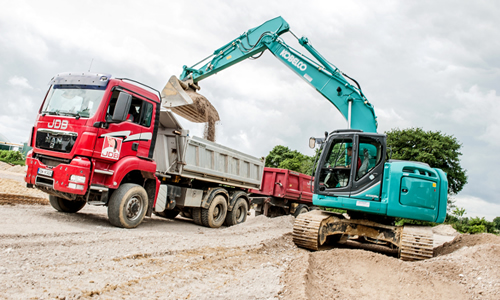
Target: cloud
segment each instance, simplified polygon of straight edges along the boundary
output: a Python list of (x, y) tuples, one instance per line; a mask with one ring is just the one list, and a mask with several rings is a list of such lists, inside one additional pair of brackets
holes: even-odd
[(452, 199), (456, 200), (455, 205), (461, 208), (465, 208), (467, 213), (465, 216), (470, 218), (471, 217), (477, 217), (475, 216), (485, 217), (486, 220), (491, 221), (496, 217), (500, 217), (500, 204), (494, 203), (490, 203), (480, 198), (468, 195), (458, 195)]
[(33, 87), (28, 83), (28, 79), (23, 77), (16, 76), (12, 76), (8, 81), (9, 84), (15, 87), (18, 87), (28, 89), (33, 89)]

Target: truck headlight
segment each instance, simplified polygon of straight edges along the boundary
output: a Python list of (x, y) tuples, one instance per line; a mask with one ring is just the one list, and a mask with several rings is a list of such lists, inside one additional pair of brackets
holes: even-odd
[(69, 180), (73, 182), (82, 183), (86, 182), (85, 181), (85, 176), (71, 175)]

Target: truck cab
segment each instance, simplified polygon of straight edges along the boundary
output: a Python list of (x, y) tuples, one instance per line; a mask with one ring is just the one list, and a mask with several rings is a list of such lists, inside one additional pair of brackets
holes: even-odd
[[(35, 187), (49, 193), (52, 205), (62, 211), (75, 212), (79, 210), (88, 202), (94, 204), (107, 204), (110, 189), (117, 189), (122, 183), (135, 183), (146, 186), (149, 201), (156, 198), (157, 186), (155, 175), (156, 165), (152, 159), (156, 137), (160, 104), (159, 96), (148, 89), (126, 79), (112, 79), (110, 74), (84, 74), (65, 73), (55, 76), (50, 83), (50, 87), (40, 108), (30, 140), (33, 149), (27, 156), (26, 163), (28, 168), (25, 180), (30, 187)], [(142, 208), (153, 207), (153, 202), (136, 208), (136, 213), (152, 213)]]

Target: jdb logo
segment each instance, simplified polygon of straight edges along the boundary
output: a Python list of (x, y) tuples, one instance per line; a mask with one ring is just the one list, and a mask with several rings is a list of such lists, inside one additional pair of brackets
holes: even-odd
[(103, 146), (101, 154), (101, 157), (104, 157), (117, 160), (119, 159), (122, 142), (122, 140), (120, 139), (108, 136), (105, 136), (104, 139)]
[(302, 62), (297, 58), (289, 52), (286, 50), (282, 50), (281, 54), (280, 52), (280, 56), (281, 56), (287, 60), (293, 65), (302, 71), (304, 71), (307, 69), (307, 65)]
[(62, 129), (66, 129), (68, 126), (68, 121), (66, 120), (55, 119), (51, 122), (53, 123), (48, 124), (48, 128)]

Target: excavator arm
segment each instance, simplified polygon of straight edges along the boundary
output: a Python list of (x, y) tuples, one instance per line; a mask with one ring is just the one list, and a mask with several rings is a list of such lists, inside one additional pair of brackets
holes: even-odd
[[(184, 66), (180, 79), (184, 89), (187, 85), (198, 90), (198, 82), (229, 67), (246, 59), (259, 57), (265, 50), (269, 50), (277, 58), (314, 88), (337, 108), (348, 122), (348, 128), (359, 129), (365, 132), (376, 132), (377, 128), (376, 116), (373, 107), (362, 93), (360, 86), (356, 82), (330, 63), (317, 51), (313, 48), (306, 37), (298, 39), (299, 43), (314, 57), (316, 61), (304, 55), (287, 44), (279, 36), (289, 31), (290, 27), (283, 18), (277, 17), (249, 30), (217, 50), (210, 56), (191, 67)], [(176, 78), (171, 78), (164, 90), (162, 97), (167, 107), (171, 107), (176, 112), (182, 115), (182, 109), (176, 110), (172, 104), (173, 93), (179, 90), (179, 85), (174, 88)], [(345, 77), (354, 81), (357, 86), (352, 85)], [(190, 105), (190, 99), (186, 99), (185, 104)], [(191, 119), (195, 119), (191, 113)], [(202, 116), (199, 121), (203, 122)]]

